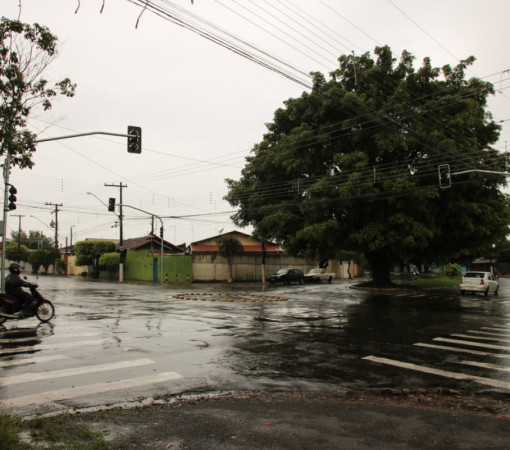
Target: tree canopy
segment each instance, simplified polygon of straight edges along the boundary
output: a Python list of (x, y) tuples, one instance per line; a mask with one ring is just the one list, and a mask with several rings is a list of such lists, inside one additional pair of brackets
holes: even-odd
[(37, 24), (31, 25), (1, 17), (0, 22), (0, 156), (8, 152), (11, 158), (10, 164), (22, 168), (31, 168), (33, 164), (31, 156), (35, 149), (36, 136), (26, 128), (27, 119), (34, 107), (40, 107), (45, 111), (52, 107), (51, 100), (58, 95), (73, 97), (76, 87), (66, 78), (51, 85), (49, 81), (43, 77), (43, 73), (57, 53), (57, 37), (52, 34), (47, 27)]
[(54, 243), (52, 238), (48, 237), (41, 231), (37, 231), (29, 230), (28, 234), (23, 230), (19, 231), (11, 231), (11, 240), (17, 242), (19, 241), (20, 243), (30, 249), (50, 249), (54, 247)]
[[(371, 267), (374, 282), (388, 284), (392, 265), (404, 262), (422, 263), (465, 261), (484, 252), (491, 244), (505, 239), (509, 225), (508, 199), (499, 189), (507, 182), (504, 176), (483, 171), (501, 172), (505, 170), (505, 158), (490, 146), (497, 141), (500, 129), (487, 110), (487, 98), (495, 92), (492, 85), (477, 78), (465, 79), (465, 69), (474, 62), (473, 56), (452, 67), (434, 68), (427, 57), (419, 69), (414, 68), (414, 57), (405, 50), (397, 63), (389, 47), (376, 47), (374, 58), (368, 52), (360, 56), (344, 55), (339, 58), (339, 68), (332, 73), (329, 82), (321, 73), (314, 73), (314, 89), (284, 103), (285, 107), (277, 110), (262, 141), (255, 145), (238, 180), (227, 179), (229, 192), (225, 198), (240, 210), (232, 217), (238, 226), (252, 225), (258, 238), (276, 241), (292, 254), (332, 258), (340, 251), (358, 251), (363, 253)], [(440, 189), (438, 181), (439, 164), (450, 164), (452, 188)]]
[(92, 275), (95, 277), (99, 276), (99, 262), (102, 255), (116, 252), (117, 248), (116, 244), (112, 241), (94, 240), (88, 240), (84, 241), (76, 242), (75, 248), (76, 260), (75, 262), (76, 266), (81, 266), (90, 265), (93, 267), (93, 271)]

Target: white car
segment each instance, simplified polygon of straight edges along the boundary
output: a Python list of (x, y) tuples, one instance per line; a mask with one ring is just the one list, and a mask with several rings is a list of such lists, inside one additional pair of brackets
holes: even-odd
[(460, 289), (462, 294), (469, 292), (475, 293), (478, 292), (482, 292), (486, 297), (491, 292), (497, 295), (499, 286), (498, 282), (492, 273), (488, 272), (474, 271), (467, 271), (464, 275), (460, 282)]

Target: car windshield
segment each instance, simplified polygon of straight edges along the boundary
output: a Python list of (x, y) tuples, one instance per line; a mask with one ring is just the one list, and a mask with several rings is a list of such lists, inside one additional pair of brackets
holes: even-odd
[(484, 276), (484, 272), (467, 272), (464, 276), (464, 277), (469, 278), (483, 278)]
[(279, 275), (286, 274), (288, 271), (288, 269), (281, 269), (277, 271), (277, 275)]

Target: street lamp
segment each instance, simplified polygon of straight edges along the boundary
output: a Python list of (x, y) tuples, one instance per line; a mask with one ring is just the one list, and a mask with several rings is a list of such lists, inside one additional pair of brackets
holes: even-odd
[(85, 194), (93, 196), (100, 202), (105, 206), (107, 207), (109, 206), (96, 195), (90, 192), (88, 192)]
[(37, 220), (44, 225), (52, 230), (54, 229), (37, 217), (33, 215), (30, 215), (30, 217), (35, 219)]

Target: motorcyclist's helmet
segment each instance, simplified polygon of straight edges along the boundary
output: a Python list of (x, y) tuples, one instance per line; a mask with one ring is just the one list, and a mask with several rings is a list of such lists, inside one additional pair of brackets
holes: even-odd
[(20, 269), (20, 265), (16, 263), (12, 263), (9, 267), (9, 271), (12, 273), (16, 274), (20, 274), (21, 270)]

